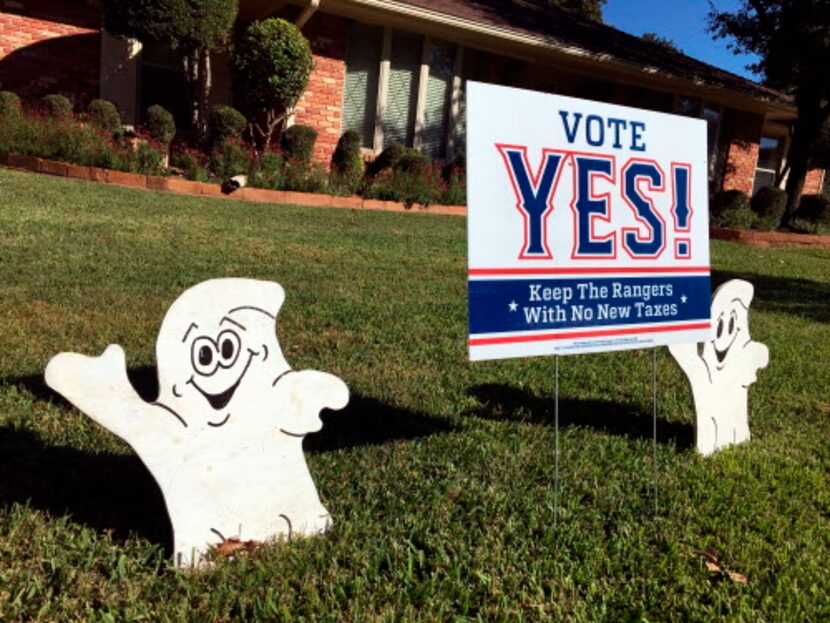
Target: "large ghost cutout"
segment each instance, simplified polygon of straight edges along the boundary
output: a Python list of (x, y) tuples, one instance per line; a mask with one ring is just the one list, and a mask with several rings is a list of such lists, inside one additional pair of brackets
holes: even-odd
[(331, 524), (329, 512), (323, 507), (305, 461), (301, 443), (306, 434), (321, 429), (320, 409), (341, 409), (348, 403), (348, 388), (338, 377), (314, 370), (293, 371), (285, 360), (275, 333), (276, 316), (284, 300), (284, 291), (278, 283), (245, 279), (228, 278), (205, 281), (185, 291), (170, 307), (162, 323), (156, 346), (159, 387), (159, 400), (148, 404), (138, 396), (128, 380), (124, 350), (112, 344), (98, 358), (64, 352), (51, 359), (45, 371), (46, 383), (87, 415), (126, 441), (137, 453), (161, 487), (173, 529), (175, 563), (182, 567), (202, 564), (211, 546), (231, 538), (258, 541), (324, 532)]
[(769, 352), (765, 345), (751, 340), (748, 322), (748, 309), (754, 293), (752, 283), (741, 280), (731, 280), (719, 286), (713, 297), (711, 311), (714, 328), (714, 339), (703, 343), (701, 353), (697, 343), (669, 345), (669, 350), (689, 379), (692, 390), (696, 413), (696, 447), (701, 454), (708, 455), (729, 445), (741, 443), (750, 439), (748, 416), (748, 387), (757, 380), (757, 370), (768, 366)]

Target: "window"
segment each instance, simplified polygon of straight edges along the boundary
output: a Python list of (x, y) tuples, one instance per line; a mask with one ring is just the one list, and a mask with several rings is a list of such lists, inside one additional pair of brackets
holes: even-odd
[(351, 29), (348, 44), (347, 66), (344, 95), (343, 114), (343, 130), (355, 130), (361, 135), (363, 147), (373, 147), (375, 127), (374, 118), (377, 105), (378, 82), (383, 30), (378, 27), (355, 23)]
[(403, 32), (353, 22), (349, 35), (343, 108), (343, 129), (359, 131), (364, 148), (386, 147), (395, 142), (417, 147), (433, 160), (446, 158), (448, 140), (457, 142), (457, 129), (453, 123), (453, 93), (460, 89), (456, 46), (448, 42)]
[(711, 185), (717, 186), (718, 163), (720, 154), (718, 148), (722, 111), (720, 106), (707, 104), (696, 98), (678, 97), (675, 106), (675, 113), (684, 116), (704, 119), (707, 123), (707, 145), (708, 167), (708, 178)]
[(767, 137), (761, 137), (759, 153), (756, 169), (753, 189), (752, 194), (762, 187), (773, 186), (780, 166), (782, 147), (781, 140), (776, 137)]
[(188, 103), (190, 99), (181, 55), (168, 45), (156, 42), (149, 42), (142, 47), (140, 74), (139, 118), (143, 123), (147, 108), (153, 105), (159, 105), (171, 112), (179, 129), (190, 129), (191, 119)]

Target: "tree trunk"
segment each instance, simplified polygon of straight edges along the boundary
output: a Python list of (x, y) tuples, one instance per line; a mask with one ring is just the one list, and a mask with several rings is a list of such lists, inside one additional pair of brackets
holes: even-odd
[(792, 221), (800, 201), (809, 167), (813, 145), (828, 117), (830, 110), (827, 106), (823, 106), (820, 96), (808, 94), (797, 94), (796, 99), (798, 117), (795, 123), (788, 158), (789, 175), (786, 184), (787, 202), (782, 222), (785, 225)]
[(204, 139), (206, 135), (210, 92), (212, 87), (212, 72), (209, 49), (204, 48), (196, 48), (185, 53), (184, 58), (185, 73), (188, 86), (188, 91), (191, 127), (200, 141)]

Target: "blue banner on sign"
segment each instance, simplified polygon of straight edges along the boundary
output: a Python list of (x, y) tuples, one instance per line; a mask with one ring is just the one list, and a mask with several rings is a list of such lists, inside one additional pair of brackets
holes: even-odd
[(691, 276), (586, 278), (549, 279), (543, 278), (498, 279), (469, 280), (469, 327), (471, 335), (601, 326), (667, 323), (710, 319), (709, 297), (710, 289), (710, 275)]

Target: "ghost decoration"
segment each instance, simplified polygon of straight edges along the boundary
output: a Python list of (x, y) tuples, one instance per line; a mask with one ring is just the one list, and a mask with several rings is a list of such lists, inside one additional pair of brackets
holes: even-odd
[(751, 283), (741, 280), (730, 280), (719, 287), (713, 297), (711, 311), (715, 339), (702, 344), (702, 350), (697, 343), (669, 345), (669, 350), (690, 381), (696, 413), (696, 447), (701, 454), (708, 455), (727, 446), (750, 440), (748, 417), (748, 387), (757, 380), (757, 371), (767, 366), (769, 361), (769, 350), (764, 344), (752, 341), (749, 330), (748, 313), (754, 290)]
[(322, 504), (304, 458), (302, 444), (304, 436), (323, 427), (318, 414), (322, 408), (342, 409), (350, 397), (345, 383), (333, 375), (311, 370), (293, 371), (286, 362), (275, 334), (276, 317), (286, 295), (278, 283), (247, 279), (227, 278), (205, 281), (185, 291), (170, 307), (160, 327), (156, 348), (160, 397), (150, 404), (139, 397), (128, 379), (124, 349), (110, 344), (98, 358), (64, 352), (52, 358), (45, 371), (45, 383), (86, 414), (127, 442), (137, 453), (161, 487), (173, 530), (175, 563), (180, 566), (198, 566), (206, 562), (210, 548), (232, 538), (259, 541), (324, 532), (332, 523), (328, 512)]

